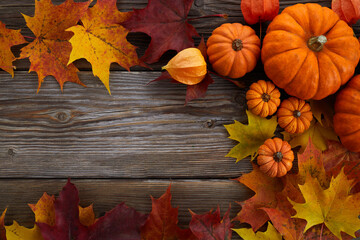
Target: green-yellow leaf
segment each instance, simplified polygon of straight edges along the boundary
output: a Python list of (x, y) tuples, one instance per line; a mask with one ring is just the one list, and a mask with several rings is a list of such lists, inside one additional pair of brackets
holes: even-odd
[(355, 232), (360, 229), (360, 219), (358, 218), (360, 211), (360, 193), (353, 194), (349, 194), (354, 180), (349, 180), (342, 170), (338, 176), (332, 179), (329, 187), (325, 190), (322, 188), (317, 179), (307, 175), (304, 185), (298, 185), (304, 197), (306, 203), (297, 203), (289, 200), (293, 206), (297, 213), (292, 217), (306, 220), (307, 222), (304, 232), (313, 226), (324, 223), (329, 230), (337, 237), (341, 240), (341, 232), (345, 232), (355, 238)]
[(281, 240), (282, 238), (281, 234), (276, 230), (270, 222), (268, 222), (267, 232), (261, 232), (259, 231), (255, 233), (254, 232), (251, 228), (247, 228), (233, 229), (239, 236), (245, 240)]
[(224, 125), (230, 135), (229, 138), (235, 140), (239, 142), (225, 157), (232, 157), (237, 159), (236, 163), (237, 162), (246, 157), (250, 155), (252, 160), (256, 157), (258, 149), (265, 141), (267, 139), (273, 137), (277, 126), (276, 116), (274, 116), (270, 119), (262, 118), (253, 114), (249, 111), (245, 111), (248, 117), (248, 125), (243, 124), (235, 120), (235, 124)]
[(284, 136), (284, 140), (289, 142), (292, 148), (299, 146), (301, 146), (301, 148), (300, 152), (304, 152), (303, 151), (308, 144), (309, 139), (310, 137), (316, 147), (322, 151), (326, 150), (327, 148), (327, 143), (326, 145), (327, 140), (331, 140), (338, 141), (338, 138), (332, 127), (325, 127), (323, 126), (318, 122), (315, 123), (313, 120), (309, 129), (301, 134), (290, 134), (286, 132), (281, 132)]

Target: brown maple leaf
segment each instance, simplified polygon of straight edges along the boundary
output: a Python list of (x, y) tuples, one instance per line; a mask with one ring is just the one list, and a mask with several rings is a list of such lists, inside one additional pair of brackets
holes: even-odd
[(151, 36), (151, 42), (142, 59), (144, 61), (148, 63), (153, 63), (159, 60), (163, 53), (170, 49), (178, 51), (194, 46), (194, 41), (192, 37), (199, 36), (194, 27), (188, 23), (187, 16), (194, 0), (174, 0), (170, 1), (160, 0), (149, 0), (146, 8), (139, 10), (134, 10), (134, 14), (126, 21), (122, 24), (132, 32), (143, 32)]
[(16, 59), (11, 50), (12, 46), (21, 44), (26, 43), (25, 39), (23, 37), (20, 32), (20, 30), (15, 30), (7, 29), (5, 25), (0, 20), (0, 68), (11, 74), (13, 78), (14, 74), (12, 62)]
[(35, 0), (35, 13), (34, 17), (23, 15), (26, 21), (27, 25), (36, 37), (34, 41), (21, 49), (20, 59), (29, 58), (31, 63), (29, 71), (36, 71), (39, 77), (38, 92), (45, 77), (51, 75), (57, 80), (62, 90), (65, 82), (72, 82), (85, 86), (79, 79), (77, 73), (79, 70), (72, 64), (68, 65), (67, 66), (71, 50), (71, 45), (68, 41), (73, 34), (64, 30), (70, 27), (76, 25), (80, 18), (86, 11), (91, 1), (76, 3), (72, 0), (67, 0), (63, 3), (59, 5), (53, 5), (51, 0)]

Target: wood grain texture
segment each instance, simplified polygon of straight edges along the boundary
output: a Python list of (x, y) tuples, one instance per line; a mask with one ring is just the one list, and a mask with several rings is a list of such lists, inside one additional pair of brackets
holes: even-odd
[(184, 106), (185, 85), (175, 84), (166, 81), (145, 85), (158, 76), (160, 72), (111, 72), (111, 81), (112, 96), (108, 95), (101, 82), (93, 77), (90, 72), (80, 72), (80, 78), (89, 87), (85, 88), (68, 82), (62, 95), (59, 86), (51, 76), (46, 79), (40, 92), (36, 95), (37, 75), (17, 71), (13, 80), (7, 73), (0, 73), (0, 169), (0, 177), (12, 178), (21, 177), (41, 178), (82, 177), (109, 178), (232, 178), (250, 170), (252, 165), (246, 159), (235, 165), (235, 159), (224, 157), (235, 144), (228, 136), (223, 124), (233, 123), (234, 119), (245, 122), (245, 89), (240, 89), (228, 81), (216, 78), (216, 83), (210, 86), (207, 97)]
[[(151, 202), (150, 195), (158, 199), (164, 193), (171, 182), (172, 204), (175, 207), (179, 207), (179, 224), (184, 226), (189, 224), (191, 216), (187, 209), (190, 209), (199, 215), (209, 211), (219, 206), (223, 215), (231, 203), (231, 218), (235, 217), (240, 208), (240, 206), (234, 202), (245, 200), (245, 196), (252, 195), (252, 191), (247, 189), (239, 183), (231, 180), (188, 180), (184, 181), (174, 180), (170, 181), (166, 180), (75, 180), (71, 180), (79, 190), (80, 201), (80, 205), (84, 207), (93, 203), (96, 217), (102, 216), (105, 212), (110, 210), (123, 201), (128, 205), (143, 213), (149, 213), (151, 210)], [(57, 195), (66, 183), (66, 180), (0, 180), (0, 210), (8, 208), (6, 216), (6, 224), (12, 224), (11, 220), (15, 220), (24, 226), (31, 227), (34, 222), (34, 216), (27, 204), (37, 202), (44, 192)]]

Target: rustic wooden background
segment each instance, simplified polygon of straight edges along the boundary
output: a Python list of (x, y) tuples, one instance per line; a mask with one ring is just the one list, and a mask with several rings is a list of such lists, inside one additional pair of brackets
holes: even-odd
[[(227, 81), (214, 76), (215, 84), (210, 85), (206, 98), (193, 101), (184, 107), (186, 86), (164, 82), (146, 84), (160, 75), (160, 69), (175, 53), (170, 51), (157, 63), (150, 66), (155, 70), (150, 71), (141, 67), (133, 67), (129, 73), (114, 63), (110, 75), (111, 97), (99, 80), (93, 77), (90, 66), (85, 60), (75, 62), (81, 71), (78, 75), (88, 88), (66, 82), (63, 94), (53, 77), (47, 77), (38, 94), (36, 94), (38, 82), (36, 73), (28, 73), (29, 60), (19, 60), (15, 62), (17, 68), (14, 79), (6, 72), (0, 70), (0, 210), (8, 208), (6, 223), (11, 224), (12, 219), (29, 228), (35, 219), (27, 203), (36, 203), (43, 193), (57, 194), (70, 176), (78, 188), (82, 206), (94, 203), (96, 216), (100, 216), (122, 201), (142, 212), (151, 212), (151, 201), (149, 195), (157, 197), (164, 193), (168, 185), (172, 182), (173, 206), (179, 206), (179, 223), (186, 226), (191, 218), (188, 208), (197, 213), (204, 213), (220, 205), (223, 214), (232, 203), (231, 218), (241, 209), (235, 202), (245, 200), (254, 193), (231, 179), (251, 171), (250, 159), (244, 159), (235, 165), (235, 159), (223, 157), (237, 142), (230, 140), (223, 125), (232, 123), (235, 119), (246, 123), (244, 90)], [(197, 31), (207, 39), (215, 28), (226, 22), (244, 22), (240, 9), (240, 0), (195, 0), (188, 16), (194, 17), (220, 13), (229, 14), (229, 19), (208, 18), (191, 21)], [(33, 36), (20, 13), (34, 15), (34, 0), (0, 0), (0, 20), (12, 29), (21, 29), (24, 35)], [(130, 33), (128, 40), (139, 47), (138, 51), (142, 56), (151, 38), (141, 33)], [(119, 11), (145, 8), (147, 0), (118, 0)], [(255, 71), (240, 79), (248, 86), (252, 81), (265, 78), (260, 61)], [(299, 2), (299, 0), (280, 1), (280, 10)], [(330, 7), (331, 0), (317, 0), (321, 5)], [(360, 23), (354, 26), (355, 33), (360, 36)], [(14, 48), (15, 56), (19, 55), (20, 46)], [(265, 33), (266, 25), (264, 23), (262, 37)], [(258, 34), (259, 25), (254, 26)], [(52, 1), (59, 4), (61, 0)]]

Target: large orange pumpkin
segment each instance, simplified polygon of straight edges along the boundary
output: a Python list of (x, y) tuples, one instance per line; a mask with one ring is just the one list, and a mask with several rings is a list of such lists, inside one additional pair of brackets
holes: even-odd
[(261, 53), (265, 71), (267, 75), (278, 87), (282, 88), (290, 95), (295, 96), (301, 99), (322, 99), (329, 95), (334, 93), (344, 84), (349, 80), (354, 73), (355, 68), (359, 61), (360, 51), (359, 41), (354, 36), (353, 30), (344, 21), (340, 20), (336, 13), (327, 7), (322, 7), (318, 4), (309, 3), (307, 4), (298, 4), (285, 8), (281, 14), (274, 18), (268, 28), (267, 33), (264, 39)]
[(253, 29), (247, 26), (245, 26), (239, 23), (225, 23), (213, 31), (207, 42), (207, 53), (210, 62), (214, 70), (221, 75), (230, 77), (231, 78), (239, 78), (243, 76), (248, 72), (252, 71), (255, 67), (260, 54), (260, 40)]
[(334, 125), (334, 129), (337, 134), (340, 138), (343, 145), (351, 151), (356, 152), (360, 152), (360, 88), (360, 75), (357, 75), (348, 83), (346, 87), (339, 92), (336, 98), (335, 105)]

